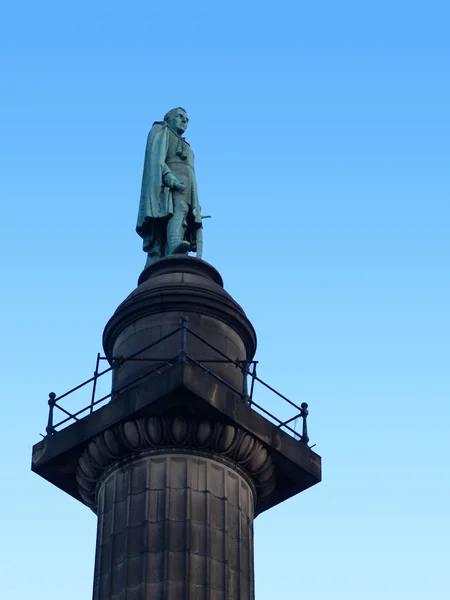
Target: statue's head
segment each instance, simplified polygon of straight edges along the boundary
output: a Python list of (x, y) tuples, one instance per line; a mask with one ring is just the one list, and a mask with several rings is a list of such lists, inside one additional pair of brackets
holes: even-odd
[(168, 123), (169, 127), (175, 131), (180, 135), (184, 133), (187, 128), (189, 120), (185, 109), (178, 107), (168, 111), (164, 117), (164, 121)]

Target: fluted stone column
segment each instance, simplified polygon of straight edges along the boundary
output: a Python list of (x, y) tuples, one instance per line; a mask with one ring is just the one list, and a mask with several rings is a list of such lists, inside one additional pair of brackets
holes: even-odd
[(254, 493), (245, 477), (226, 464), (210, 458), (183, 454), (162, 454), (138, 458), (126, 464), (119, 464), (102, 480), (98, 495), (98, 533), (94, 588), (94, 600), (178, 600), (183, 599), (202, 600), (253, 599), (253, 527)]
[(98, 514), (98, 528), (93, 600), (254, 600), (253, 547), (253, 518), (258, 496), (270, 493), (275, 485), (272, 460), (266, 449), (251, 435), (235, 426), (223, 423), (164, 416), (138, 419), (105, 431), (92, 442), (80, 458), (77, 478), (83, 498)]

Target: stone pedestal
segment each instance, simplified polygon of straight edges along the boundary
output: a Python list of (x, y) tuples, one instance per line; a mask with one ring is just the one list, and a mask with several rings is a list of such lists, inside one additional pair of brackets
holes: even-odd
[[(174, 255), (160, 260), (148, 267), (139, 278), (140, 284), (119, 306), (105, 327), (103, 338), (105, 354), (109, 359), (134, 356), (140, 360), (124, 362), (117, 371), (114, 383), (114, 400), (130, 401), (148, 387), (150, 379), (144, 376), (156, 365), (160, 370), (170, 368), (169, 361), (178, 355), (180, 348), (180, 334), (171, 335), (180, 325), (181, 318), (186, 318), (190, 332), (187, 336), (188, 351), (191, 358), (201, 362), (207, 360), (206, 367), (240, 392), (243, 387), (243, 373), (235, 364), (224, 362), (224, 355), (237, 362), (252, 361), (256, 348), (256, 332), (240, 306), (224, 289), (222, 278), (215, 268), (204, 261), (184, 255)], [(169, 336), (157, 344), (151, 345), (165, 336)], [(197, 338), (194, 334), (198, 334), (206, 343)], [(152, 359), (148, 363), (144, 359)]]
[[(142, 273), (139, 287), (120, 305), (104, 329), (104, 352), (114, 366), (112, 401), (58, 432), (49, 434), (33, 448), (33, 470), (93, 510), (98, 515), (98, 528), (93, 600), (253, 600), (253, 519), (260, 513), (321, 481), (321, 457), (250, 407), (245, 391), (245, 370), (240, 367), (253, 359), (257, 336), (243, 310), (223, 288), (221, 277), (212, 266), (196, 258), (176, 256), (160, 260)], [(189, 329), (170, 335), (187, 316)]]

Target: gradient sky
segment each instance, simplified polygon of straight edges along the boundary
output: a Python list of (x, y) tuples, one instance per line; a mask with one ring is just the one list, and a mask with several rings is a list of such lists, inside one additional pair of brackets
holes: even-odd
[(449, 208), (450, 104), (450, 4), (444, 1), (310, 2), (147, 2), (18, 0), (3, 7), (0, 21), (1, 247), (2, 283), (2, 469), (0, 571), (2, 597), (17, 600), (80, 600), (91, 596), (96, 524), (93, 513), (30, 471), (31, 449), (46, 425), (48, 392), (61, 393), (92, 375), (104, 324), (135, 285), (145, 260), (135, 228), (146, 136), (152, 123), (174, 106), (185, 106), (191, 119), (187, 137), (195, 152), (200, 198), (204, 214), (214, 215), (205, 225), (205, 258), (221, 272), (227, 290), (241, 303), (258, 331), (259, 375), (294, 401), (310, 403), (310, 439), (323, 459), (323, 483), (258, 517), (255, 523), (256, 600), (446, 600), (450, 597), (449, 368), (450, 212)]

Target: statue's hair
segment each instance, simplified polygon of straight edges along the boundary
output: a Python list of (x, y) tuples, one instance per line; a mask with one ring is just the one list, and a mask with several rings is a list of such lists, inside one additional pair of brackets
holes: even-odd
[(176, 111), (181, 110), (187, 114), (187, 112), (184, 108), (180, 107), (176, 107), (168, 111), (164, 117), (164, 121), (167, 121), (170, 116)]

